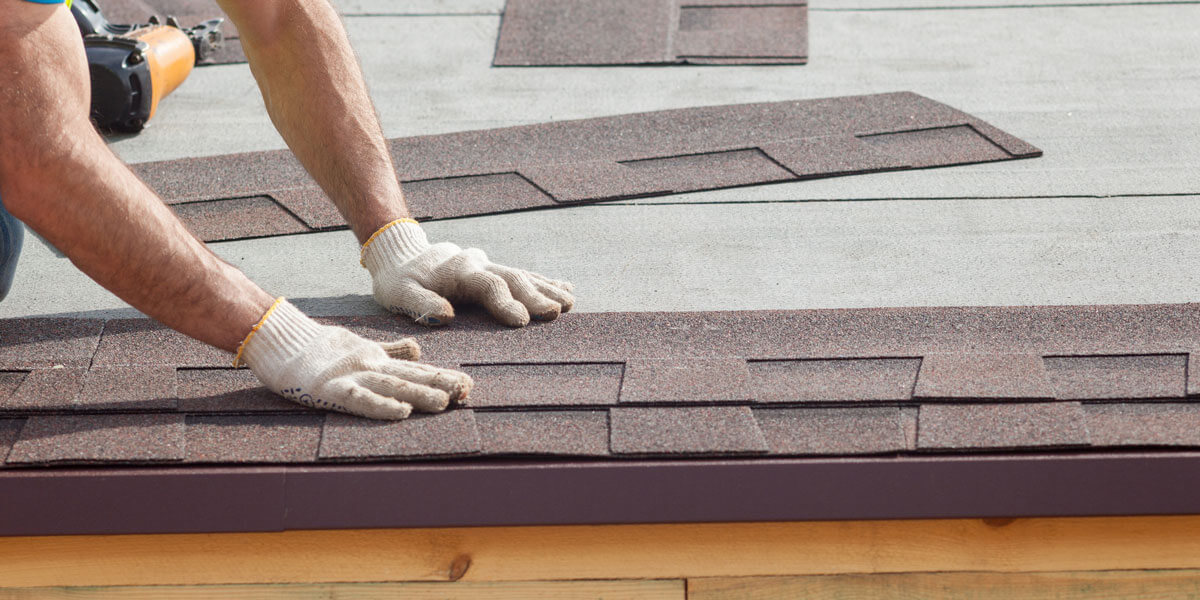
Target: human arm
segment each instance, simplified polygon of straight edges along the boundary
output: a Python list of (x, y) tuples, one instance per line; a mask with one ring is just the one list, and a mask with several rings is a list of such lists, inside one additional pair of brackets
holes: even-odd
[(274, 299), (235, 268), (221, 260), (187, 231), (172, 212), (111, 152), (88, 120), (90, 101), (88, 69), (78, 28), (64, 7), (10, 1), (0, 27), (0, 66), (6, 82), (0, 89), (0, 197), (9, 211), (61, 250), (83, 272), (142, 312), (185, 334), (231, 352), (236, 351), (270, 389), (302, 404), (379, 418), (405, 418), (412, 409), (437, 411), (469, 392), (471, 381), (465, 374), (411, 363), (419, 351), (413, 340), (381, 345), (339, 328), (320, 325), (283, 301)]
[(446, 243), (430, 244), (415, 221), (405, 220), (410, 215), (358, 63), (337, 13), (327, 0), (218, 0), (237, 27), (251, 69), (262, 91), (268, 114), (290, 148), (327, 194), (350, 225), (363, 247), (363, 264), (371, 272), (376, 300), (384, 307), (428, 325), (448, 324), (455, 316), (449, 300), (479, 302), (504, 324), (521, 327), (532, 319), (552, 320), (575, 304), (570, 284), (490, 262), (482, 251)]

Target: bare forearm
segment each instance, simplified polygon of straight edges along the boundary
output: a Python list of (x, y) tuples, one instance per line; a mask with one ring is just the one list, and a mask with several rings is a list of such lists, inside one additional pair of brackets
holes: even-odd
[(233, 267), (223, 262), (191, 235), (165, 205), (114, 156), (88, 122), (88, 74), (75, 23), (65, 9), (40, 9), (17, 12), (13, 24), (21, 33), (0, 30), (0, 56), (8, 83), (0, 92), (0, 197), (11, 212), (65, 253), (83, 272), (142, 312), (188, 335), (224, 349), (233, 350), (273, 300)]
[(296, 156), (335, 203), (362, 242), (384, 224), (409, 214), (357, 60), (338, 16), (327, 0), (282, 0), (263, 2), (221, 0), (221, 5), (238, 25), (242, 43), (272, 120)]

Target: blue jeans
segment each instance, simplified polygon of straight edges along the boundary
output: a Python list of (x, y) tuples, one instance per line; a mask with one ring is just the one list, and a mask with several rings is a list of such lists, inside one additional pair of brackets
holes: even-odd
[(11, 287), (18, 259), (23, 245), (24, 227), (19, 221), (5, 210), (2, 201), (0, 201), (0, 301), (6, 296)]

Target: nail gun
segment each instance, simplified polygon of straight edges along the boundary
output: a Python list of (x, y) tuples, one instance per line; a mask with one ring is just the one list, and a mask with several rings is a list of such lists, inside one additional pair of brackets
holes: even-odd
[(83, 37), (91, 78), (91, 118), (101, 129), (131, 133), (139, 132), (154, 115), (160, 101), (178, 87), (187, 77), (195, 65), (220, 47), (224, 38), (220, 30), (223, 18), (212, 19), (185, 30), (174, 17), (168, 17), (163, 25), (157, 16), (150, 16), (146, 24), (112, 24), (105, 18), (95, 0), (75, 0), (70, 8)]

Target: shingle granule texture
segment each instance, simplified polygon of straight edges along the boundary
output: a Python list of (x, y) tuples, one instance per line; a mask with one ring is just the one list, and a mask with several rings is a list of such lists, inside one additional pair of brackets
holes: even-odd
[(1085, 405), (1088, 427), (1093, 444), (1104, 446), (1200, 446), (1200, 403), (1123, 403)]
[(1054, 394), (1040, 356), (1027, 354), (984, 354), (978, 353), (944, 354), (928, 354), (923, 358), (918, 376), (914, 395), (923, 398), (985, 398), (990, 399), (1053, 398)]
[(908, 358), (867, 358), (861, 359), (758, 361), (748, 363), (755, 397), (759, 402), (775, 403), (837, 401), (899, 401), (911, 399), (921, 360)]
[(9, 411), (64, 410), (73, 408), (82, 387), (84, 377), (88, 370), (80, 368), (33, 369), (24, 378), (19, 387), (6, 397), (0, 396), (0, 410)]
[(1046, 368), (1055, 389), (1058, 398), (1088, 400), (1099, 399), (1152, 398), (1183, 398), (1186, 394), (1188, 371), (1188, 354), (1169, 354), (1165, 355), (1055, 357), (1045, 357)]
[(466, 365), (461, 368), (475, 380), (475, 387), (464, 403), (472, 407), (612, 405), (617, 403), (622, 380), (622, 365), (618, 363), (577, 363), (567, 364)]
[(948, 405), (938, 404), (922, 405), (919, 416), (918, 445), (921, 449), (955, 448), (960, 449), (1001, 449), (1088, 445), (1089, 439), (1085, 416), (1081, 404), (1074, 402), (1055, 402), (1049, 403), (961, 404)]
[(772, 454), (787, 455), (840, 455), (889, 453), (908, 449), (899, 407), (851, 408), (804, 408), (756, 409), (754, 413)]
[(186, 423), (186, 461), (209, 463), (268, 463), (313, 462), (317, 457), (324, 416), (314, 415), (235, 416), (200, 415), (188, 417)]
[(180, 410), (193, 413), (218, 412), (317, 412), (312, 409), (284, 399), (264, 387), (249, 369), (180, 369), (175, 373), (178, 396), (178, 405)]
[(22, 464), (116, 462), (121, 463), (131, 462), (142, 463), (179, 461), (184, 458), (184, 416), (175, 414), (110, 414), (106, 415), (83, 415), (37, 416), (29, 417), (6, 462), (12, 464)]
[(75, 403), (76, 407), (87, 407), (91, 409), (133, 410), (173, 409), (177, 407), (177, 396), (175, 382), (175, 369), (170, 366), (155, 366), (101, 367), (92, 368), (83, 379), (83, 385)]
[(748, 407), (719, 406), (715, 407), (669, 407), (647, 408), (636, 407), (611, 409), (611, 449), (614, 454), (660, 455), (684, 454), (713, 455), (759, 454), (768, 451), (767, 444)]
[(466, 409), (458, 409), (435, 415), (417, 414), (403, 421), (375, 421), (347, 415), (331, 414), (327, 416), (318, 456), (323, 459), (427, 457), (476, 454), (480, 451), (480, 441), (473, 412)]
[(643, 403), (680, 403), (749, 402), (752, 397), (749, 384), (749, 373), (744, 359), (640, 359), (631, 361), (626, 365), (624, 380), (621, 387), (620, 402), (624, 404)]
[(0, 370), (6, 371), (59, 366), (86, 367), (96, 349), (104, 322), (99, 320), (43, 318), (0, 319)]
[(171, 365), (177, 367), (228, 367), (234, 358), (231, 354), (207, 345), (148, 319), (118, 319), (107, 322), (99, 347), (95, 352), (93, 364), (97, 366), (132, 365)]
[[(882, 171), (1036, 157), (1040, 150), (961, 111), (909, 92), (768, 103), (699, 107), (395, 139), (388, 143), (415, 218), (440, 219), (610, 200)], [(345, 228), (340, 215), (294, 157), (286, 151), (269, 151), (137, 164), (132, 168), (185, 217), (206, 242)], [(704, 4), (708, 16), (696, 16), (694, 22), (726, 23), (725, 7)], [(594, 4), (569, 0), (570, 10), (594, 10)], [(658, 1), (635, 0), (630, 10), (647, 10)], [(736, 12), (764, 8), (738, 4)]]
[(25, 423), (25, 419), (0, 419), (0, 462), (6, 459), (13, 444), (18, 438), (21, 430)]
[(736, 0), (718, 3), (689, 0), (608, 0), (585, 2), (574, 0), (507, 0), (494, 62), (498, 66), (577, 66), (670, 64), (804, 64), (807, 60), (807, 6), (805, 2), (783, 2), (767, 5)]
[(609, 432), (607, 411), (595, 410), (572, 410), (564, 411), (483, 412), (475, 415), (484, 454), (507, 455), (579, 456), (604, 456), (609, 454)]

